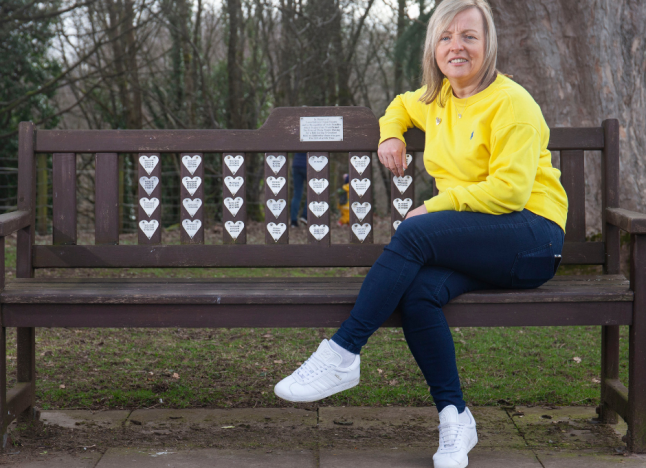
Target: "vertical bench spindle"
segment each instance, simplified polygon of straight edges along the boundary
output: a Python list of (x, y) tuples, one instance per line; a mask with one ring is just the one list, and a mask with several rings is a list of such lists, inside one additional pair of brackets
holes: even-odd
[(585, 222), (585, 184), (584, 161), (584, 151), (580, 150), (560, 151), (561, 182), (567, 194), (569, 209), (566, 224), (566, 230), (565, 241), (580, 242), (585, 242), (586, 229)]
[(118, 245), (119, 241), (118, 170), (118, 155), (115, 153), (97, 153), (95, 156), (95, 245)]
[(247, 221), (246, 198), (246, 158), (244, 153), (223, 153), (222, 174), (223, 172), (223, 220), (224, 224), (223, 235), (223, 244), (246, 244), (246, 225)]
[(391, 180), (391, 235), (394, 235), (400, 223), (405, 219), (406, 215), (414, 206), (414, 153), (408, 151), (406, 155), (407, 161), (407, 168), (404, 172), (404, 177), (393, 176)]
[(373, 243), (374, 236), (373, 229), (372, 173), (371, 154), (368, 152), (349, 152), (349, 169), (350, 191), (349, 196), (351, 233), (350, 234), (350, 243)]
[(53, 155), (53, 218), (52, 222), (53, 228), (53, 245), (75, 245), (77, 242), (77, 210), (76, 187), (76, 153), (59, 153)]
[(204, 170), (203, 155), (200, 153), (180, 153), (181, 165), (181, 186), (180, 190), (181, 206), (181, 225), (180, 238), (182, 244), (204, 244), (204, 218), (203, 213), (204, 191)]
[(140, 153), (138, 156), (138, 197), (139, 201), (138, 216), (138, 244), (161, 244), (161, 159), (159, 153)]
[(287, 208), (287, 201), (288, 189), (287, 180), (288, 176), (287, 159), (286, 153), (265, 153), (265, 222), (266, 226), (265, 235), (265, 244), (289, 244), (289, 214)]
[(329, 194), (330, 190), (329, 177), (329, 153), (325, 152), (307, 152), (307, 180), (308, 184), (307, 188), (308, 216), (308, 239), (309, 243), (329, 246), (331, 244)]

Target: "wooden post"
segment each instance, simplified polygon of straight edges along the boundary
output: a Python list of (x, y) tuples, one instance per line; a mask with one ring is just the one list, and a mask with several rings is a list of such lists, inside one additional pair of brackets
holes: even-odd
[(391, 176), (391, 235), (394, 235), (400, 223), (404, 220), (407, 213), (414, 208), (415, 199), (414, 182), (414, 152), (407, 152), (407, 168), (404, 172), (404, 177)]
[(37, 193), (37, 231), (39, 235), (47, 235), (47, 225), (48, 185), (47, 162), (47, 154), (39, 154), (37, 157), (37, 175), (38, 182)]
[(325, 152), (307, 152), (307, 191), (308, 213), (308, 243), (328, 246), (331, 244), (329, 194), (330, 190), (329, 177), (329, 153)]
[(126, 156), (122, 154), (118, 155), (119, 161), (118, 160), (119, 181), (118, 195), (119, 203), (119, 233), (123, 233), (124, 215), (125, 193), (125, 164)]
[[(350, 190), (349, 194), (350, 216), (350, 224), (351, 228), (350, 237), (350, 243), (373, 243), (374, 236), (373, 227), (373, 213), (374, 209), (372, 197), (372, 173), (371, 154), (368, 152), (349, 152), (349, 172)], [(359, 189), (359, 193), (353, 186), (353, 185)], [(367, 187), (364, 193), (363, 187)]]
[(118, 158), (116, 153), (97, 153), (95, 157), (95, 245), (118, 245), (119, 241), (118, 196)]
[(204, 209), (203, 205), (204, 197), (204, 169), (203, 154), (199, 153), (180, 153), (181, 165), (181, 176), (182, 184), (180, 188), (181, 197), (181, 233), (180, 235), (182, 244), (204, 244)]
[(77, 242), (77, 210), (76, 187), (76, 153), (58, 153), (53, 155), (53, 243), (55, 245), (75, 245)]
[(289, 244), (289, 214), (286, 201), (288, 196), (287, 173), (287, 157), (286, 153), (265, 153), (265, 160), (265, 244)]
[(161, 244), (161, 176), (161, 159), (159, 153), (140, 153), (137, 160), (138, 174), (138, 244)]
[(633, 235), (631, 237), (631, 273), (630, 277), (631, 289), (634, 293), (633, 312), (633, 322), (630, 327), (629, 338), (629, 370), (628, 403), (628, 425), (627, 442), (628, 448), (631, 452), (640, 453), (646, 452), (646, 235)]
[(223, 234), (223, 244), (246, 244), (247, 221), (246, 196), (246, 169), (247, 155), (243, 153), (223, 153), (222, 169), (223, 167), (223, 221), (224, 225)]

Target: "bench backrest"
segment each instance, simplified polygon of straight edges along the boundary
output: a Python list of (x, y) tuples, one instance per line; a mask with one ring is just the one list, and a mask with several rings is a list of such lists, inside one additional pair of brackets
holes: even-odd
[[(18, 209), (35, 211), (35, 153), (53, 153), (53, 245), (33, 245), (33, 226), (18, 233), (18, 277), (30, 277), (34, 268), (63, 267), (283, 267), (371, 266), (384, 247), (373, 243), (372, 154), (376, 151), (379, 137), (378, 122), (370, 109), (359, 107), (301, 107), (275, 109), (259, 130), (35, 130), (31, 123), (20, 123)], [(562, 181), (569, 198), (569, 210), (563, 262), (567, 264), (602, 264), (609, 273), (619, 271), (619, 232), (604, 222), (602, 242), (585, 242), (585, 207), (584, 151), (601, 150), (603, 154), (602, 186), (603, 208), (618, 206), (618, 121), (606, 120), (600, 128), (551, 128), (549, 150), (560, 151)], [(308, 152), (308, 196), (310, 228), (308, 245), (289, 245), (289, 212), (287, 192), (287, 152)], [(139, 230), (137, 246), (119, 246), (118, 153), (139, 153)], [(162, 153), (177, 153), (181, 160), (181, 245), (161, 245), (161, 168), (159, 158)], [(266, 245), (246, 245), (245, 157), (246, 153), (265, 153), (265, 199), (270, 201), (265, 207)], [(347, 153), (350, 179), (350, 236), (345, 244), (330, 243), (329, 152)], [(223, 222), (223, 245), (204, 245), (203, 184), (203, 153), (220, 153), (222, 158)], [(95, 246), (77, 245), (76, 192), (76, 153), (95, 153)], [(414, 198), (413, 162), (404, 177), (391, 182), (391, 222), (393, 233)], [(424, 149), (424, 133), (412, 128), (406, 135), (407, 149), (411, 156)]]

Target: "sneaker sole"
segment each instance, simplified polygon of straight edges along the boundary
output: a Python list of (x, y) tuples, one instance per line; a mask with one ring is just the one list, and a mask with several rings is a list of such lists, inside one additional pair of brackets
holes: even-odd
[(292, 402), (313, 402), (318, 401), (332, 395), (340, 392), (354, 387), (360, 383), (360, 379), (356, 379), (340, 386), (338, 386), (328, 390), (328, 391), (311, 398), (299, 398), (291, 396), (284, 396), (279, 394), (275, 392), (276, 396), (284, 400)]

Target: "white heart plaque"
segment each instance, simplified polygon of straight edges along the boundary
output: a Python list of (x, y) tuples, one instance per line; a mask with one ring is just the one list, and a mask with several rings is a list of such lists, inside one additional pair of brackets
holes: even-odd
[(202, 181), (201, 178), (196, 176), (196, 177), (191, 178), (187, 177), (182, 178), (182, 183), (187, 190), (191, 196), (193, 196), (201, 184)]
[(397, 198), (393, 200), (393, 205), (398, 212), (399, 212), (402, 217), (405, 217), (407, 213), (410, 209), (413, 203), (411, 198), (407, 198), (403, 200), (399, 198)]
[(325, 156), (310, 156), (309, 159), (309, 163), (312, 168), (317, 172), (319, 172), (323, 169), (324, 169), (328, 162), (328, 158)]
[(150, 199), (143, 197), (139, 200), (140, 205), (145, 212), (148, 217), (150, 217), (158, 206), (159, 206), (159, 202), (158, 198), (152, 198)]
[(272, 199), (268, 199), (266, 203), (269, 209), (275, 217), (277, 219), (282, 212), (286, 206), (286, 201), (283, 199), (276, 200)]
[(244, 157), (241, 155), (231, 156), (233, 155), (226, 155), (224, 158), (224, 162), (234, 176), (239, 168), (243, 166), (244, 161)]
[(370, 158), (369, 156), (365, 156), (359, 157), (354, 155), (351, 159), (351, 163), (356, 170), (359, 174), (360, 175), (362, 175), (365, 170), (368, 166), (370, 162)]
[(323, 179), (312, 178), (309, 182), (310, 187), (311, 187), (316, 194), (319, 195), (327, 188), (329, 184), (327, 179)]
[(284, 165), (286, 161), (286, 160), (285, 156), (281, 155), (276, 156), (272, 155), (268, 155), (266, 158), (267, 163), (274, 173), (275, 174), (277, 174)]
[(413, 159), (411, 154), (407, 154), (406, 157), (406, 167), (408, 168), (410, 165)]
[(328, 233), (330, 228), (326, 225), (319, 225), (313, 224), (309, 226), (309, 230), (312, 235), (318, 241), (322, 240)]
[(274, 194), (274, 195), (278, 195), (278, 194), (285, 184), (287, 180), (283, 177), (274, 178), (273, 176), (269, 176), (266, 180), (267, 184), (271, 190)]
[(157, 220), (145, 221), (147, 220), (142, 220), (138, 223), (140, 228), (148, 238), (149, 240), (155, 232), (159, 226), (159, 222)]
[(187, 219), (182, 220), (182, 226), (189, 236), (192, 239), (197, 232), (198, 232), (201, 227), (202, 224), (200, 220), (198, 219), (192, 221)]
[(310, 210), (316, 217), (320, 217), (328, 210), (329, 206), (327, 202), (323, 201), (321, 202), (312, 202), (308, 205)]
[(396, 220), (398, 221), (394, 221), (393, 224), (394, 229), (397, 230), (402, 221), (400, 220)]
[(363, 220), (371, 210), (371, 204), (368, 202), (361, 203), (357, 202), (354, 202), (351, 207), (356, 216), (359, 221), (363, 221)]
[(225, 224), (225, 228), (229, 234), (234, 240), (237, 239), (237, 238), (244, 228), (244, 223), (241, 221), (233, 222), (228, 220)]
[(200, 164), (202, 160), (201, 156), (197, 155), (192, 156), (184, 155), (182, 158), (182, 162), (183, 164), (190, 173), (192, 175), (193, 175), (195, 171)]
[(267, 224), (267, 228), (270, 234), (275, 241), (276, 242), (278, 242), (286, 230), (286, 224), (282, 223), (274, 224), (276, 223), (271, 222)]
[(371, 185), (371, 181), (369, 179), (365, 178), (363, 179), (353, 179), (352, 178), (351, 185), (359, 197), (362, 197), (366, 192), (370, 186)]
[(149, 176), (158, 163), (159, 159), (157, 155), (147, 156), (143, 155), (139, 157), (139, 161), (141, 165), (146, 171)]
[(144, 176), (139, 179), (139, 181), (141, 185), (149, 196), (150, 196), (158, 184), (159, 183), (159, 179), (155, 176), (154, 176), (150, 178)]
[(182, 202), (183, 205), (186, 210), (191, 217), (191, 218), (195, 216), (196, 213), (202, 205), (202, 200), (198, 198), (192, 199), (188, 198), (184, 198)]
[(410, 175), (407, 175), (402, 177), (394, 176), (393, 179), (395, 185), (399, 190), (402, 195), (408, 188), (411, 184), (413, 179)]
[(371, 230), (371, 226), (369, 223), (365, 223), (362, 225), (358, 223), (356, 223), (352, 225), (352, 230), (356, 237), (362, 242), (366, 239)]
[(241, 197), (237, 197), (234, 199), (230, 197), (226, 197), (223, 202), (226, 207), (233, 216), (235, 217), (240, 209), (243, 205), (244, 201)]
[(224, 180), (225, 185), (232, 195), (234, 196), (242, 186), (244, 183), (244, 179), (239, 176), (235, 177), (227, 176)]

